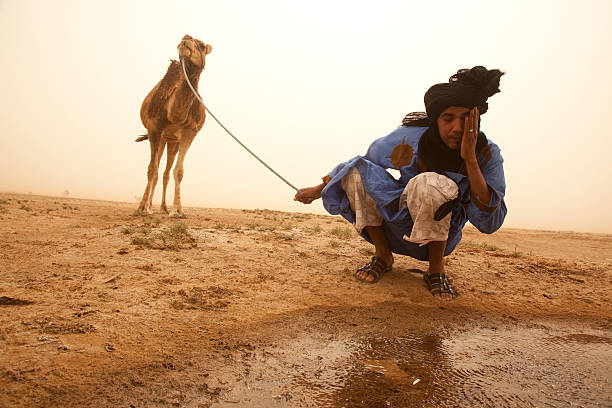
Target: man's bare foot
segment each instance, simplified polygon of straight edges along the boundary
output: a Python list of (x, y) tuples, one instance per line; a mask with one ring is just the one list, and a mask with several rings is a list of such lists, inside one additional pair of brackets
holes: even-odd
[(386, 260), (381, 257), (375, 256), (366, 264), (357, 270), (355, 274), (355, 278), (360, 281), (367, 283), (375, 283), (381, 278), (383, 274), (391, 270), (392, 269), (393, 259), (392, 255), (388, 258)]

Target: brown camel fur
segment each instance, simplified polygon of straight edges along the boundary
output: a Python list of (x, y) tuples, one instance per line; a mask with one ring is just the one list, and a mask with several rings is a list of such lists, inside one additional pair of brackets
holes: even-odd
[[(145, 190), (135, 215), (152, 215), (152, 198), (158, 178), (158, 170), (162, 154), (167, 144), (167, 162), (163, 177), (163, 187), (161, 211), (167, 214), (169, 213), (166, 203), (166, 191), (173, 162), (178, 152), (178, 159), (173, 171), (175, 190), (172, 217), (185, 218), (181, 203), (180, 186), (184, 173), (183, 163), (187, 152), (194, 138), (205, 122), (205, 109), (194, 96), (185, 79), (180, 61), (172, 60), (166, 74), (148, 94), (142, 104), (140, 114), (143, 125), (147, 130), (147, 134), (135, 140), (139, 141), (150, 139), (150, 161), (147, 174), (148, 180)], [(179, 57), (185, 60), (185, 66), (191, 83), (197, 92), (200, 75), (204, 68), (206, 55), (212, 51), (212, 46), (185, 34), (177, 48)]]

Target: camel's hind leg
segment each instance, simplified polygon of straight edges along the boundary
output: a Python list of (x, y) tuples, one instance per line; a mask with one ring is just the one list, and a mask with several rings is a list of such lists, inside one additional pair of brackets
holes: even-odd
[(164, 150), (166, 146), (166, 142), (162, 137), (158, 145), (156, 162), (156, 166), (149, 197), (148, 208), (149, 213), (152, 214), (153, 210), (152, 202), (157, 181), (158, 181), (158, 172), (159, 166)]
[(163, 189), (162, 196), (161, 211), (169, 215), (169, 213), (166, 202), (166, 194), (168, 182), (169, 182), (170, 172), (176, 156), (179, 150), (179, 143), (167, 143), (167, 162), (166, 167), (163, 174)]
[(179, 149), (177, 161), (173, 173), (175, 184), (175, 192), (173, 206), (174, 208), (171, 217), (180, 218), (186, 218), (182, 208), (180, 190), (180, 186), (184, 173), (184, 169), (183, 165), (186, 154), (195, 136), (196, 132), (184, 132), (179, 143)]
[(161, 138), (159, 134), (150, 132), (149, 134), (150, 150), (151, 148), (150, 162), (148, 168), (147, 175), (148, 181), (143, 196), (137, 209), (134, 213), (134, 215), (149, 215), (153, 213), (151, 206), (153, 194), (156, 182), (157, 183), (159, 162), (165, 146), (165, 142)]

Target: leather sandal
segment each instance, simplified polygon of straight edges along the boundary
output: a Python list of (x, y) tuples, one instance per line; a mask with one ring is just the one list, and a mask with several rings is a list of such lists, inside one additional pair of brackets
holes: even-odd
[[(383, 260), (377, 256), (373, 256), (371, 260), (366, 264), (359, 268), (355, 273), (355, 277), (358, 281), (366, 283), (371, 284), (377, 283), (385, 273), (392, 270), (392, 266), (387, 266)], [(357, 275), (361, 272), (367, 272), (369, 275), (375, 278), (371, 281), (366, 280)]]
[(425, 273), (424, 278), (429, 290), (433, 296), (440, 296), (443, 294), (450, 294), (454, 300), (459, 294), (455, 290), (452, 285), (452, 281), (444, 274), (436, 273)]

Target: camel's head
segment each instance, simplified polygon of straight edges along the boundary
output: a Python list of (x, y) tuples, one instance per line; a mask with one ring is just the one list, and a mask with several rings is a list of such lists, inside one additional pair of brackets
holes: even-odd
[(189, 35), (185, 35), (177, 47), (178, 53), (180, 58), (190, 62), (196, 67), (203, 69), (205, 64), (205, 56), (212, 51), (212, 46), (203, 42), (198, 39), (194, 38)]

